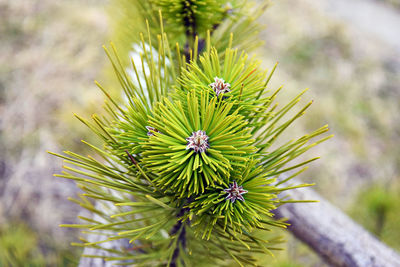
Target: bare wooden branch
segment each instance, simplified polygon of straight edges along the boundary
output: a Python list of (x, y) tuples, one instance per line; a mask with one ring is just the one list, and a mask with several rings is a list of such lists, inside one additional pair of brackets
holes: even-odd
[[(304, 203), (286, 204), (280, 207), (275, 213), (277, 218), (287, 217), (292, 225), (288, 228), (297, 238), (305, 243), (309, 246), (329, 264), (333, 266), (366, 267), (400, 267), (400, 256), (393, 250), (381, 242), (352, 220), (345, 214), (326, 200), (313, 190), (308, 188), (300, 188), (302, 189), (290, 190), (290, 195), (293, 199), (300, 200), (319, 200), (319, 203)], [(90, 258), (82, 258), (78, 267), (85, 267), (90, 266), (103, 267), (116, 266), (111, 263), (107, 262), (102, 259)], [(86, 247), (83, 254), (93, 255), (112, 256), (105, 251), (98, 250)], [(109, 244), (109, 248), (120, 249), (127, 246), (126, 240), (116, 240)], [(98, 241), (94, 235), (89, 241)]]
[(289, 229), (297, 239), (301, 240), (309, 246), (322, 258), (329, 264), (333, 266), (359, 266), (365, 267), (369, 266), (384, 267), (400, 267), (400, 256), (395, 251), (384, 244), (352, 220), (344, 213), (330, 203), (313, 190), (308, 188), (300, 188), (302, 189), (290, 190), (290, 196), (296, 200), (318, 200), (318, 203), (292, 203), (281, 206), (275, 213), (278, 218), (288, 218), (291, 225)]

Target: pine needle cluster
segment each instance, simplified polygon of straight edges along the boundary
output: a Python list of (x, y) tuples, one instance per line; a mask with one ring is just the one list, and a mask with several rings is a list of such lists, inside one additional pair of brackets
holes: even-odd
[[(147, 28), (136, 43), (140, 60), (132, 58), (128, 67), (119, 57), (113, 44), (106, 51), (123, 92), (123, 102), (112, 98), (105, 88), (97, 83), (106, 96), (104, 116), (93, 115), (91, 121), (76, 116), (102, 140), (103, 146), (99, 147), (82, 141), (94, 151), (90, 157), (67, 151), (62, 154), (53, 154), (65, 160), (64, 172), (55, 176), (75, 180), (83, 192), (78, 199), (70, 199), (95, 214), (93, 218), (81, 217), (83, 224), (62, 226), (83, 228), (86, 234), (103, 236), (100, 241), (93, 242), (85, 238), (75, 245), (105, 250), (112, 256), (84, 255), (114, 260), (119, 264), (141, 266), (226, 266), (235, 262), (242, 266), (257, 265), (257, 253), (265, 254), (279, 248), (280, 239), (272, 236), (266, 238), (259, 233), (276, 227), (285, 228), (286, 222), (274, 220), (272, 211), (284, 203), (296, 201), (280, 197), (282, 191), (310, 185), (306, 184), (287, 186), (281, 185), (306, 169), (305, 165), (317, 158), (294, 164), (293, 160), (330, 136), (324, 137), (314, 142), (309, 142), (329, 129), (324, 126), (309, 134), (280, 145), (273, 146), (278, 138), (312, 103), (307, 104), (289, 117), (289, 112), (295, 108), (304, 91), (283, 107), (276, 105), (275, 99), (280, 89), (271, 91), (267, 85), (276, 67), (270, 71), (262, 70), (258, 61), (249, 58), (245, 52), (235, 48), (233, 35), (229, 32), (226, 46), (213, 41), (213, 25), (225, 23), (228, 14), (225, 1), (151, 1), (132, 1), (137, 7), (151, 6)], [(184, 46), (176, 41), (174, 50), (163, 25), (179, 25), (191, 33), (183, 32)], [(111, 249), (104, 244), (120, 239), (129, 241), (129, 245), (119, 249)], [(187, 15), (195, 22), (196, 30), (186, 26)], [(158, 7), (158, 21), (154, 23), (154, 7)], [(210, 8), (216, 13), (207, 18)], [(201, 31), (205, 31), (205, 35), (196, 35)], [(202, 2), (210, 3), (207, 7)], [(186, 13), (181, 10), (191, 9)]]
[[(215, 0), (112, 0), (109, 9), (112, 32), (112, 39), (118, 46), (119, 53), (125, 57), (120, 58), (124, 64), (129, 64), (128, 54), (139, 47), (145, 42), (143, 34), (149, 31), (156, 34), (150, 36), (152, 43), (158, 43), (158, 34), (162, 31), (168, 33), (168, 43), (172, 52), (177, 50), (189, 60), (190, 52), (197, 44), (199, 52), (204, 50), (205, 40), (209, 31), (211, 42), (222, 55), (228, 46), (242, 50), (250, 51), (260, 46), (263, 42), (258, 38), (258, 34), (265, 27), (257, 21), (269, 5), (269, 0), (258, 1)], [(160, 11), (163, 15), (163, 21), (158, 20)], [(233, 40), (229, 37), (232, 33), (236, 36)]]

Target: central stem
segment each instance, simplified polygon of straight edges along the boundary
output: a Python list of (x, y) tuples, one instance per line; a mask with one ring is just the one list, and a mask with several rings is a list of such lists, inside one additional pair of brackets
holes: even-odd
[[(182, 12), (184, 16), (184, 22), (186, 39), (186, 43), (184, 49), (185, 56), (186, 58), (186, 62), (190, 63), (190, 50), (193, 46), (197, 33), (195, 16), (192, 7), (192, 1), (188, 0), (184, 5)], [(186, 222), (178, 221), (171, 229), (171, 235), (175, 235), (180, 230), (177, 242), (177, 246), (174, 250), (170, 266), (175, 267), (177, 266), (177, 260), (179, 256), (180, 246), (181, 243), (183, 250), (186, 246)], [(202, 52), (205, 46), (205, 40), (200, 38), (199, 42), (198, 53)], [(178, 218), (183, 216), (185, 212), (189, 211), (189, 208), (182, 208), (177, 215)], [(200, 145), (201, 141), (198, 137), (195, 142)], [(218, 24), (213, 27), (213, 31), (220, 25)], [(188, 203), (192, 202), (189, 198)]]
[(187, 0), (189, 1), (183, 1), (183, 7), (182, 11), (183, 15), (183, 23), (185, 27), (186, 43), (184, 49), (186, 60), (188, 63), (190, 60), (190, 50), (193, 46), (197, 32), (196, 25), (196, 20), (194, 15), (193, 4), (191, 0)]
[[(186, 233), (185, 224), (187, 223), (181, 223), (183, 222), (179, 220), (172, 228), (171, 231), (171, 235), (174, 235), (180, 231), (179, 235), (177, 238), (177, 244), (174, 250), (170, 266), (172, 267), (176, 267), (177, 265), (177, 261), (179, 254), (180, 249), (180, 245), (181, 243), (183, 250), (186, 246)], [(187, 208), (182, 208), (177, 215), (178, 218), (183, 216), (189, 209)]]

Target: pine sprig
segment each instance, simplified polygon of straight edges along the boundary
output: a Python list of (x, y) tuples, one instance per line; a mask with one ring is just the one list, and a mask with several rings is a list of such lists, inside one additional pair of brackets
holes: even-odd
[[(245, 118), (235, 112), (230, 115), (233, 104), (229, 103), (221, 103), (216, 97), (210, 98), (208, 92), (202, 94), (199, 99), (194, 92), (189, 92), (186, 99), (187, 109), (185, 109), (180, 101), (172, 102), (166, 99), (163, 103), (159, 103), (154, 110), (154, 116), (149, 120), (149, 124), (159, 131), (149, 138), (143, 144), (143, 164), (149, 171), (157, 176), (154, 180), (161, 188), (167, 189), (180, 197), (189, 197), (203, 193), (207, 187), (219, 185), (228, 186), (227, 182), (233, 169), (241, 167), (248, 161), (249, 157), (255, 150), (251, 145), (253, 141), (246, 126)], [(188, 147), (187, 139), (198, 131), (203, 131), (208, 138), (206, 151), (198, 152)]]
[[(169, 47), (175, 60), (179, 59), (181, 55), (185, 55), (186, 59), (190, 59), (190, 53), (194, 54), (194, 46), (198, 46), (197, 50), (200, 52), (204, 51), (208, 34), (217, 50), (222, 54), (227, 47), (233, 47), (250, 52), (262, 44), (257, 35), (264, 27), (257, 22), (257, 18), (263, 13), (269, 4), (269, 0), (259, 2), (251, 1), (238, 1), (216, 0), (199, 1), (177, 0), (170, 1), (160, 0), (113, 0), (109, 9), (113, 40), (120, 45), (119, 49), (125, 67), (131, 63), (127, 59), (132, 50), (137, 50), (141, 45), (140, 34), (148, 31), (157, 33), (164, 32), (168, 33)], [(152, 43), (157, 43), (157, 34), (152, 34), (150, 38)], [(231, 38), (232, 33), (236, 38)], [(163, 16), (159, 17), (161, 11)]]
[[(97, 82), (107, 99), (105, 104), (106, 116), (93, 115), (91, 121), (76, 117), (104, 142), (102, 148), (83, 142), (94, 152), (90, 157), (67, 151), (62, 154), (51, 153), (65, 160), (64, 172), (55, 176), (75, 180), (83, 193), (72, 201), (94, 214), (93, 218), (81, 217), (83, 224), (62, 226), (84, 229), (84, 234), (101, 236), (97, 242), (85, 237), (73, 245), (103, 249), (112, 255), (104, 259), (140, 266), (191, 266), (230, 265), (235, 262), (242, 266), (257, 266), (256, 253), (271, 254), (283, 240), (261, 234), (274, 228), (285, 228), (287, 223), (273, 220), (272, 211), (284, 203), (297, 201), (280, 196), (280, 192), (310, 185), (306, 184), (282, 186), (290, 179), (303, 172), (315, 158), (291, 164), (297, 158), (331, 136), (311, 141), (329, 130), (324, 126), (309, 134), (279, 145), (277, 141), (289, 126), (304, 114), (311, 102), (289, 116), (300, 101), (303, 92), (281, 108), (274, 102), (281, 88), (271, 93), (267, 85), (276, 67), (269, 71), (261, 69), (259, 62), (233, 48), (232, 34), (222, 50), (211, 44), (219, 29), (208, 30), (204, 38), (195, 37), (188, 50), (177, 44), (173, 53), (163, 26), (163, 16), (159, 12), (157, 25), (155, 16), (145, 22), (147, 35), (141, 34), (136, 56), (128, 68), (118, 56), (114, 44), (106, 51), (123, 92), (122, 101), (115, 99)], [(117, 249), (106, 247), (107, 243), (120, 239), (130, 241), (126, 248)], [(153, 1), (138, 6), (139, 9), (156, 3), (165, 9), (164, 1)], [(155, 38), (151, 31), (160, 27), (160, 33)], [(176, 5), (169, 11), (173, 13), (178, 10)], [(169, 13), (166, 19), (173, 19)], [(196, 20), (204, 20), (200, 15)]]
[(184, 32), (186, 36), (195, 36), (200, 33), (204, 33), (208, 30), (221, 23), (224, 16), (228, 14), (233, 8), (232, 4), (228, 4), (228, 1), (208, 0), (204, 1), (194, 0), (180, 1), (182, 0), (151, 0), (154, 10), (158, 12), (159, 8), (166, 17), (166, 25), (170, 25), (171, 28), (174, 28), (173, 32), (180, 33)]
[(275, 179), (267, 178), (263, 172), (262, 168), (257, 165), (257, 160), (250, 160), (246, 165), (236, 171), (230, 181), (239, 185), (247, 191), (243, 196), (243, 201), (232, 201), (227, 198), (227, 194), (221, 186), (208, 189), (188, 205), (192, 214), (187, 214), (188, 217), (192, 216), (192, 226), (202, 230), (196, 230), (203, 234), (201, 237), (209, 239), (214, 226), (221, 227), (223, 232), (229, 226), (234, 233), (251, 232), (254, 228), (265, 229), (262, 221), (274, 215), (270, 211), (276, 209), (276, 204), (280, 202), (277, 199), (277, 188), (273, 186)]
[[(178, 81), (180, 86), (176, 86), (176, 93), (182, 98), (190, 90), (195, 90), (198, 95), (207, 90), (211, 97), (216, 96), (220, 96), (224, 99), (230, 98), (230, 102), (234, 103), (235, 110), (240, 108), (239, 113), (249, 119), (253, 120), (259, 117), (265, 117), (269, 114), (264, 113), (265, 109), (265, 103), (270, 103), (270, 96), (264, 96), (268, 83), (266, 82), (267, 76), (267, 72), (260, 69), (260, 62), (253, 60), (248, 60), (248, 55), (243, 52), (238, 56), (238, 49), (227, 48), (221, 60), (216, 48), (205, 51), (199, 58), (199, 63), (192, 61), (182, 73)], [(222, 79), (226, 85), (226, 92), (219, 93), (214, 87), (213, 83), (217, 79)]]

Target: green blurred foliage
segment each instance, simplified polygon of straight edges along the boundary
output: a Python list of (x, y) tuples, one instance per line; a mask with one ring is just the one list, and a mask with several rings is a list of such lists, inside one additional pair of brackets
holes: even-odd
[(390, 186), (386, 186), (381, 184), (375, 184), (366, 188), (360, 192), (353, 205), (350, 211), (350, 215), (359, 223), (361, 224), (380, 239), (395, 249), (400, 250), (400, 183), (397, 182)]
[(0, 227), (0, 266), (44, 266), (44, 259), (41, 255), (37, 247), (38, 243), (37, 236), (26, 226), (22, 224), (11, 224)]
[(0, 266), (27, 266), (31, 267), (54, 266), (61, 266), (70, 267), (78, 265), (79, 256), (81, 252), (80, 249), (74, 248), (72, 249), (64, 245), (56, 244), (55, 241), (43, 234), (39, 234), (35, 232), (25, 224), (20, 222), (10, 222), (7, 224), (0, 226)]

